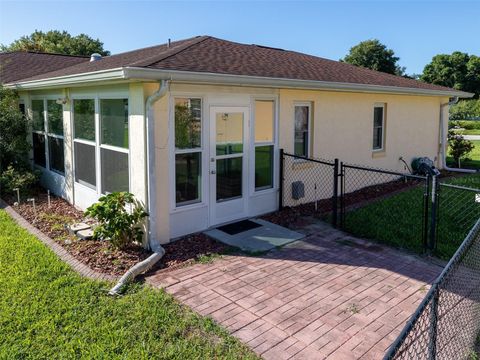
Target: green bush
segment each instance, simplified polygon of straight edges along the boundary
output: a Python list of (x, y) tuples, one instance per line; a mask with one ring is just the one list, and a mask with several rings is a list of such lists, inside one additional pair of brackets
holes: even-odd
[(470, 152), (474, 149), (474, 145), (471, 141), (467, 140), (460, 134), (455, 133), (454, 130), (449, 130), (448, 135), (449, 153), (453, 158), (455, 162), (460, 169), (462, 159), (467, 159)]
[(112, 246), (117, 249), (122, 249), (135, 242), (141, 242), (144, 233), (141, 228), (143, 220), (148, 214), (141, 203), (135, 199), (134, 195), (128, 192), (116, 192), (101, 197), (98, 202), (92, 205), (85, 211), (85, 215), (94, 218), (100, 223), (94, 230), (94, 239), (109, 239)]
[(20, 167), (16, 168), (10, 165), (7, 169), (0, 174), (0, 193), (5, 194), (14, 192), (14, 189), (18, 188), (23, 193), (28, 193), (30, 189), (38, 183), (40, 175), (40, 171), (32, 171), (28, 169)]
[(18, 102), (18, 95), (15, 90), (6, 88), (0, 85), (0, 172), (8, 167), (8, 165), (13, 165), (17, 166), (26, 164), (30, 145), (27, 140), (28, 130), (28, 119), (20, 113)]
[(460, 101), (456, 104), (451, 106), (449, 111), (450, 115), (449, 116), (450, 120), (462, 120), (469, 119), (480, 118), (480, 99), (475, 100), (474, 98), (469, 100), (464, 100)]

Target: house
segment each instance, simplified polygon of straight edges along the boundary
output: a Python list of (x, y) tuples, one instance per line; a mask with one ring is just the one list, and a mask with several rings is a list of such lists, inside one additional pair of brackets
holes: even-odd
[[(147, 205), (150, 213), (150, 241), (165, 243), (179, 236), (213, 227), (219, 224), (274, 211), (278, 207), (279, 167), (279, 149), (301, 156), (313, 156), (396, 170), (404, 170), (400, 157), (408, 161), (418, 156), (428, 156), (442, 168), (440, 117), (447, 114), (449, 98), (467, 97), (471, 94), (300, 53), (265, 46), (240, 44), (208, 36), (207, 35), (105, 57), (94, 55), (91, 59), (66, 57), (58, 67), (44, 57), (57, 59), (58, 55), (31, 53), (11, 53), (10, 58), (24, 58), (3, 69), (2, 80), (6, 85), (17, 88), (27, 112), (32, 118), (32, 160), (35, 167), (43, 170), (42, 182), (49, 188), (83, 210), (105, 193), (127, 189)], [(33, 64), (26, 70), (24, 63)]]

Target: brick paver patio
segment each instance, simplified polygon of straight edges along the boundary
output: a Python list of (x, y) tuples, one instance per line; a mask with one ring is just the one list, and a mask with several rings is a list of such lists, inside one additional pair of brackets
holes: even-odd
[(380, 359), (425, 295), (429, 285), (440, 272), (441, 268), (413, 256), (365, 241), (353, 238), (322, 224), (313, 224), (307, 230), (310, 234), (307, 238), (261, 256), (227, 256), (210, 264), (200, 264), (168, 272), (159, 272), (148, 277), (147, 282), (162, 288), (201, 315), (210, 316), (265, 359)]

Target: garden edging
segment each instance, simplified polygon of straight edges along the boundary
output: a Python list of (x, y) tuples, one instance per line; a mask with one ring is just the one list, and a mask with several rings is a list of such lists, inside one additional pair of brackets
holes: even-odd
[(51, 249), (60, 259), (68, 264), (71, 268), (82, 276), (95, 280), (112, 281), (116, 280), (120, 277), (102, 273), (92, 269), (87, 265), (81, 262), (69, 253), (63, 247), (48, 236), (33, 226), (2, 199), (0, 197), (0, 209), (4, 209), (17, 223), (31, 234), (38, 238), (41, 242)]

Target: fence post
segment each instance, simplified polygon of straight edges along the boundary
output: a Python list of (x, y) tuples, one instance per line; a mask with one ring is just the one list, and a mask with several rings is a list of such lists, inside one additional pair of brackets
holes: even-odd
[(280, 149), (279, 170), (279, 210), (282, 210), (284, 207), (284, 202), (283, 195), (284, 189), (283, 191), (284, 185), (284, 148)]
[(432, 207), (431, 210), (430, 233), (428, 249), (431, 251), (435, 249), (436, 239), (436, 232), (437, 226), (436, 228), (437, 216), (437, 178), (434, 174), (432, 177), (431, 200)]
[(336, 229), (337, 225), (338, 205), (338, 185), (339, 173), (338, 175), (339, 167), (339, 162), (338, 158), (335, 158), (334, 163), (334, 173), (333, 194), (332, 220), (332, 224)]
[(437, 333), (438, 311), (439, 293), (439, 289), (438, 284), (434, 283), (436, 284), (432, 285), (436, 287), (435, 288), (432, 299), (432, 304), (430, 324), (428, 352), (428, 360), (436, 360), (436, 351)]
[(344, 201), (345, 191), (345, 176), (343, 162), (340, 162), (340, 227), (343, 231), (345, 227), (345, 205)]
[(427, 175), (425, 182), (425, 187), (423, 197), (423, 204), (424, 208), (423, 215), (423, 227), (422, 234), (423, 248), (426, 253), (428, 250), (428, 237), (430, 220), (429, 213), (429, 200), (431, 175)]

